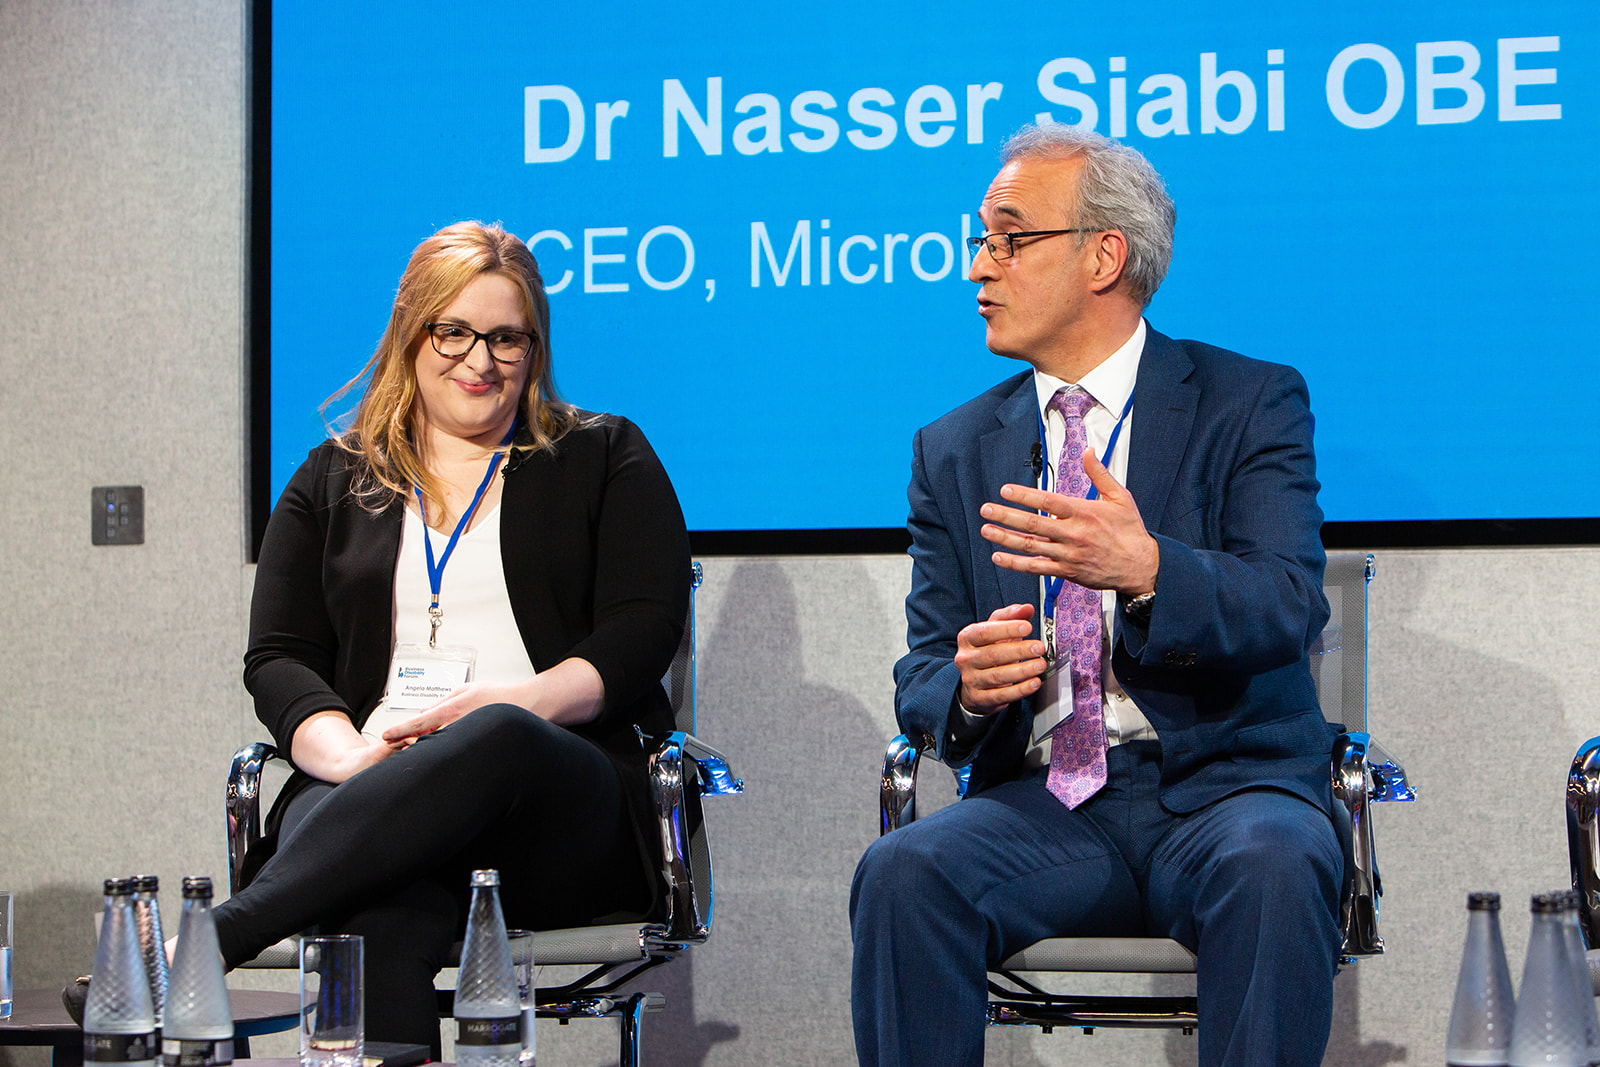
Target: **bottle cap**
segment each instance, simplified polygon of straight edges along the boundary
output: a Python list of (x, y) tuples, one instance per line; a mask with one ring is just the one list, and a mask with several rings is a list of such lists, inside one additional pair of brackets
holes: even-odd
[(135, 892), (158, 892), (159, 882), (158, 876), (147, 874), (130, 876), (128, 880), (131, 882)]
[(1531, 910), (1533, 914), (1555, 914), (1562, 910), (1560, 899), (1560, 894), (1534, 894), (1531, 899)]
[(1501, 898), (1498, 892), (1479, 891), (1469, 893), (1467, 906), (1469, 910), (1477, 910), (1498, 911), (1501, 907)]
[(489, 869), (473, 871), (471, 877), (471, 886), (475, 888), (483, 886), (496, 887), (500, 886), (500, 878), (497, 870)]
[(127, 896), (133, 893), (132, 879), (126, 878), (116, 878), (104, 880), (104, 893), (108, 896)]
[(182, 895), (184, 899), (197, 899), (210, 900), (213, 896), (213, 890), (211, 878), (203, 876), (188, 876), (183, 879), (182, 888)]

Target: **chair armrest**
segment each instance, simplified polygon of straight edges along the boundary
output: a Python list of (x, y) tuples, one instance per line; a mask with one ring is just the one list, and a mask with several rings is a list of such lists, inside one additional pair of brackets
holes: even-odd
[(1381, 888), (1371, 841), (1370, 812), (1371, 789), (1367, 771), (1367, 747), (1364, 733), (1345, 733), (1335, 739), (1330, 764), (1335, 823), (1344, 853), (1344, 872), (1340, 903), (1341, 963), (1356, 956), (1380, 954), (1384, 946), (1378, 931), (1378, 904)]
[(880, 836), (910, 823), (916, 819), (916, 777), (922, 753), (930, 747), (930, 739), (920, 734), (915, 740), (903, 733), (891, 740), (886, 751), (880, 782)]
[(679, 731), (670, 735), (669, 740), (676, 739), (682, 747), (683, 754), (698, 763), (701, 777), (701, 791), (703, 795), (729, 795), (742, 793), (744, 788), (743, 780), (733, 776), (726, 759), (719, 752), (692, 735)]
[(710, 851), (701, 808), (701, 796), (742, 793), (743, 781), (733, 776), (724, 757), (691, 735), (679, 731), (670, 733), (648, 760), (651, 797), (662, 849), (662, 872), (666, 893), (665, 939), (678, 944), (705, 942), (712, 923), (714, 893)]
[(1403, 767), (1365, 732), (1349, 732), (1336, 737), (1329, 766), (1335, 807), (1334, 817), (1345, 854), (1344, 886), (1341, 895), (1340, 922), (1343, 939), (1342, 955), (1345, 959), (1382, 953), (1385, 945), (1379, 934), (1379, 901), (1382, 891), (1370, 818), (1370, 804), (1379, 801), (1411, 801), (1416, 795), (1408, 781)]
[(1567, 829), (1573, 888), (1580, 894), (1580, 922), (1587, 946), (1591, 949), (1600, 948), (1600, 827), (1597, 814), (1600, 810), (1600, 736), (1583, 743), (1578, 749), (1570, 768), (1566, 791)]
[(248, 850), (260, 837), (259, 789), (262, 766), (277, 755), (276, 747), (264, 742), (255, 742), (238, 750), (232, 760), (227, 784), (226, 809), (230, 895), (239, 893), (243, 864)]
[(1410, 802), (1418, 799), (1415, 789), (1410, 783), (1404, 767), (1378, 742), (1367, 734), (1356, 734), (1366, 741), (1366, 764), (1372, 791), (1370, 798), (1372, 802)]

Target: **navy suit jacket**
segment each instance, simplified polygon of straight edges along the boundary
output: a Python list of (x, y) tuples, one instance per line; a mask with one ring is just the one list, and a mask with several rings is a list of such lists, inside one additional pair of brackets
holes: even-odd
[[(1151, 329), (1138, 368), (1126, 484), (1161, 552), (1154, 608), (1147, 626), (1137, 626), (1117, 611), (1112, 652), (1115, 675), (1158, 733), (1161, 750), (1161, 800), (1170, 811), (1189, 812), (1242, 789), (1272, 787), (1288, 790), (1327, 810), (1331, 802), (1328, 763), (1334, 731), (1319, 710), (1307, 652), (1328, 618), (1310, 410), (1305, 382), (1296, 371), (1191, 341), (1174, 341)], [(1031, 370), (1009, 379), (917, 432), (909, 496), (914, 573), (907, 605), (909, 653), (896, 664), (896, 713), (902, 729), (935, 738), (941, 760), (971, 767), (968, 796), (1020, 774), (1034, 710), (1029, 699), (1000, 712), (976, 747), (958, 753), (949, 742), (949, 720), (960, 675), (953, 662), (959, 629), (1007, 604), (1038, 604), (1038, 578), (996, 567), (978, 510), (985, 501), (999, 501), (1003, 483), (1034, 484), (1030, 453), (1038, 438), (1038, 408)]]

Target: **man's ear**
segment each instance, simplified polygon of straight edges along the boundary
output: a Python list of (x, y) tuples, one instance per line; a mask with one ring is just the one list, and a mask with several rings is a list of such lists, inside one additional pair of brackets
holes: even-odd
[(1091, 286), (1095, 292), (1105, 292), (1116, 284), (1127, 264), (1128, 248), (1126, 239), (1120, 231), (1113, 229), (1099, 233), (1096, 238), (1094, 273), (1091, 278)]

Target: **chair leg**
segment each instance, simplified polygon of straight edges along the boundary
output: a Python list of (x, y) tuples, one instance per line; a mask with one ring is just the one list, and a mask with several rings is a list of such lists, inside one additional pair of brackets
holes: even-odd
[(620, 1048), (619, 1067), (640, 1067), (642, 1050), (640, 1045), (641, 1027), (648, 1000), (648, 994), (636, 993), (627, 1000), (625, 1010), (619, 1014)]

